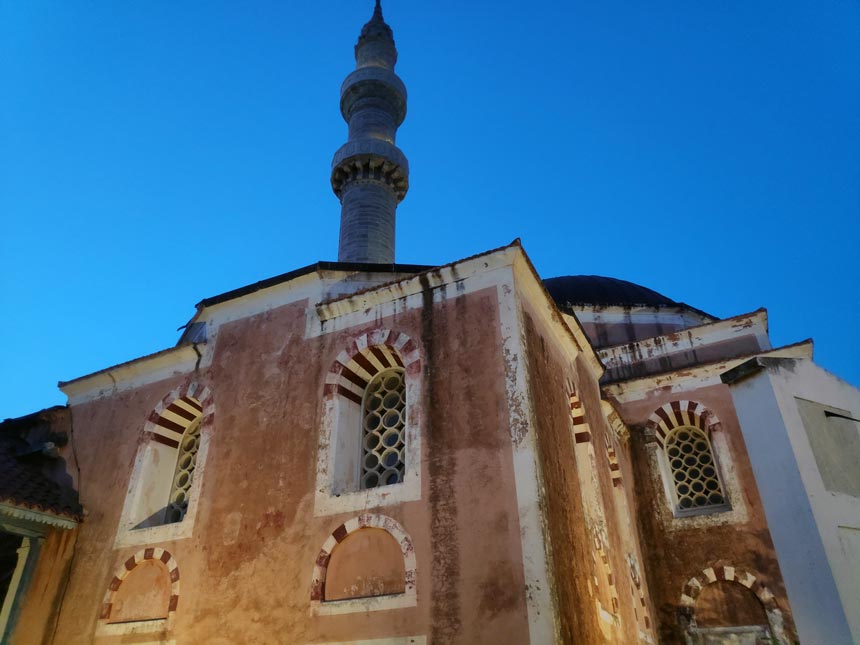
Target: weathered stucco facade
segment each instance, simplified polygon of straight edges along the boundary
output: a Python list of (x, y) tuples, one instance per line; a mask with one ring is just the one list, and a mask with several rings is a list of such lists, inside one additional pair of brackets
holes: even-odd
[[(561, 312), (516, 244), (436, 269), (323, 264), (203, 301), (178, 347), (63, 384), (68, 400), (74, 442), (63, 450), (87, 515), (77, 528), (46, 540), (26, 595), (10, 642), (117, 643), (123, 642), (298, 643), (386, 642), (537, 643), (711, 642), (724, 632), (791, 642), (795, 633), (778, 561), (729, 387), (719, 376), (744, 360), (753, 341), (760, 355), (808, 355), (808, 343), (774, 351), (767, 343), (763, 312), (733, 320), (728, 340), (720, 320), (689, 329), (703, 345), (715, 334), (723, 360), (692, 365), (678, 357), (684, 368), (626, 380), (607, 381), (606, 365), (620, 348), (593, 349), (575, 314)], [(357, 467), (338, 452), (349, 446), (369, 373), (387, 365), (403, 376), (405, 399), (401, 483), (362, 489), (337, 469)], [(686, 425), (707, 428), (726, 503), (680, 512), (665, 485), (664, 446), (674, 412)], [(134, 514), (158, 489), (162, 445), (191, 434), (199, 437), (189, 501), (181, 521), (167, 522)]]
[[(857, 466), (817, 434), (836, 413), (844, 446), (858, 448), (858, 391), (811, 367), (812, 342), (771, 348), (765, 309), (722, 320), (632, 283), (590, 275), (541, 280), (519, 242), (440, 267), (393, 264), (395, 208), (409, 187), (406, 158), (393, 141), (405, 114), (405, 87), (393, 71), (397, 51), (378, 4), (356, 47), (356, 68), (342, 87), (341, 107), (350, 138), (334, 157), (331, 185), (342, 202), (341, 263), (322, 262), (202, 301), (175, 347), (60, 384), (69, 405), (0, 424), (0, 456), (14, 477), (0, 471), (0, 568), (10, 582), (1, 590), (0, 636), (13, 645), (146, 643), (392, 645), (439, 643), (788, 643), (820, 633), (836, 644), (858, 638), (849, 598), (860, 586)], [(789, 473), (803, 532), (794, 536), (775, 481)], [(760, 374), (749, 365), (779, 365), (792, 374)], [(798, 553), (813, 552), (821, 566), (798, 566)], [(803, 590), (803, 576), (813, 575), (819, 596)], [(791, 396), (814, 399), (795, 412)], [(822, 503), (823, 490), (839, 497)]]

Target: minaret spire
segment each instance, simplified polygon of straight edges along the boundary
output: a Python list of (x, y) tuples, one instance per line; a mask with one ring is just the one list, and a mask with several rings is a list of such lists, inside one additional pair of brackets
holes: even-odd
[(346, 77), (341, 88), (340, 110), (348, 125), (348, 141), (335, 153), (332, 163), (331, 185), (342, 204), (338, 260), (342, 262), (394, 263), (396, 207), (408, 191), (408, 163), (406, 157), (395, 144), (396, 131), (406, 116), (406, 87), (394, 72), (397, 56), (392, 30), (384, 21), (380, 0), (376, 0), (372, 18), (363, 26), (355, 48), (356, 69)]

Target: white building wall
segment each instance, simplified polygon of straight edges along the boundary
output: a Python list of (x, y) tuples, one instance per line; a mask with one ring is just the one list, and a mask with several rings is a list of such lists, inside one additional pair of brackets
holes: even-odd
[[(821, 474), (834, 466), (813, 453), (807, 433), (828, 431), (825, 422), (814, 428), (804, 424), (798, 405), (799, 398), (822, 405), (822, 420), (825, 407), (847, 411), (852, 418), (860, 419), (860, 391), (826, 372), (807, 359), (766, 359), (758, 358), (724, 375), (724, 380), (729, 384), (763, 503), (801, 643), (860, 643), (860, 537), (860, 497), (827, 489)], [(854, 462), (854, 468), (860, 469), (860, 462)], [(860, 422), (853, 425), (860, 433)]]

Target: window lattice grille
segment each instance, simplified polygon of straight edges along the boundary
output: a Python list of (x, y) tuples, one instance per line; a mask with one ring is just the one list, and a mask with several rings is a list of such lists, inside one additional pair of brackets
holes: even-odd
[(719, 480), (711, 446), (707, 436), (701, 429), (690, 427), (683, 427), (675, 430), (666, 439), (665, 448), (671, 472), (679, 509), (685, 510), (725, 504), (725, 500)]
[(166, 514), (166, 523), (174, 523), (182, 521), (187, 511), (190, 491), (197, 459), (197, 454), (200, 442), (200, 425), (199, 421), (186, 431), (180, 444), (170, 497)]
[(374, 377), (366, 388), (362, 409), (361, 482), (361, 489), (373, 488), (402, 482), (405, 468), (404, 458), (405, 434), (405, 408), (406, 400), (403, 369), (390, 369), (381, 372)]

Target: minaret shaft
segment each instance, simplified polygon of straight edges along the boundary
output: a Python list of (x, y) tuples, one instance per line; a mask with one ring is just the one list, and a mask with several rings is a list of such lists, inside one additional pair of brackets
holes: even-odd
[(386, 187), (375, 183), (357, 183), (349, 186), (341, 196), (342, 211), (338, 260), (344, 262), (393, 263), (395, 248), (395, 218), (398, 198)]
[(348, 141), (334, 154), (331, 179), (332, 187), (342, 205), (338, 261), (345, 262), (380, 263), (394, 263), (396, 207), (408, 191), (408, 163), (404, 154), (395, 145), (396, 131), (406, 115), (406, 88), (393, 70), (397, 59), (397, 53), (390, 27), (383, 20), (378, 0), (373, 16), (363, 28), (355, 49), (356, 68), (344, 81), (341, 88), (341, 112), (348, 125)]

